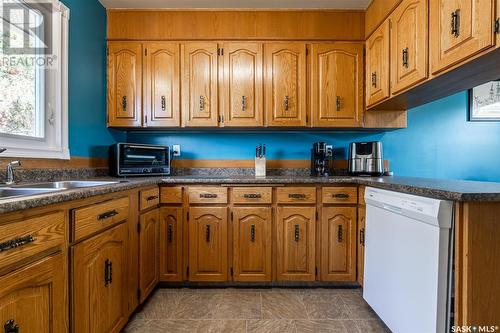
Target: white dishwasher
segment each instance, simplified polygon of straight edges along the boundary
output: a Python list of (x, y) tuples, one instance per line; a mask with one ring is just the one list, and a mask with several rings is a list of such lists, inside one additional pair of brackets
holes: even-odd
[(365, 250), (365, 265), (363, 297), (390, 329), (395, 333), (441, 333), (449, 330), (450, 312), (451, 279), (453, 202), (427, 198), (367, 187), (365, 193), (366, 209)]

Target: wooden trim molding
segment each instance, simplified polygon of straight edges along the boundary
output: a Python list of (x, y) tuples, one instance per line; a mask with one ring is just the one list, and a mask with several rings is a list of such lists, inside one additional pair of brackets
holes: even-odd
[(140, 41), (149, 40), (153, 41), (158, 40), (316, 40), (365, 41), (364, 11), (304, 10), (299, 11), (253, 10), (152, 10), (108, 10), (107, 40), (131, 40)]
[(69, 168), (95, 168), (108, 167), (108, 159), (106, 158), (73, 157), (69, 160), (51, 159), (22, 158), (9, 157), (2, 157), (0, 160), (0, 170), (6, 167), (9, 162), (17, 159), (21, 160), (22, 164), (22, 168), (27, 169), (46, 169)]

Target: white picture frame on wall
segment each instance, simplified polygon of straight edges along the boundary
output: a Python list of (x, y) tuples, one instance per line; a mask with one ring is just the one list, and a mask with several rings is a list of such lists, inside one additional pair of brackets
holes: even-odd
[(469, 90), (469, 121), (500, 121), (500, 78), (499, 80), (491, 81), (473, 88)]

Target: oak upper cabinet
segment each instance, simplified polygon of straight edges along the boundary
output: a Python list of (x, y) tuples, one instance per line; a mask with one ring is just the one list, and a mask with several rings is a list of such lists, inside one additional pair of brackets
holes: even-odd
[(160, 274), (160, 281), (182, 281), (182, 232), (183, 210), (181, 207), (162, 207), (160, 210)]
[(428, 77), (428, 11), (427, 0), (404, 0), (394, 11), (390, 17), (391, 29), (391, 54), (390, 58), (391, 68), (391, 92), (393, 95), (418, 83), (424, 80)]
[(362, 126), (363, 100), (363, 43), (326, 43), (324, 44), (313, 44), (311, 57), (312, 79), (311, 91), (312, 101), (312, 115), (314, 127), (358, 127)]
[(496, 43), (496, 47), (499, 48), (500, 46), (500, 0), (496, 0), (496, 10), (495, 25)]
[(322, 211), (322, 218), (321, 233), (322, 237), (321, 244), (321, 281), (356, 281), (356, 268), (357, 264), (356, 257), (356, 207), (324, 207)]
[(146, 127), (180, 127), (180, 45), (177, 43), (148, 43), (144, 45), (145, 50), (144, 71), (144, 84), (145, 88), (144, 101), (145, 114), (144, 117), (144, 123)]
[(222, 47), (223, 51), (223, 81), (221, 89), (222, 95), (222, 107), (223, 111), (222, 126), (241, 126), (252, 127), (263, 126), (263, 47), (261, 43), (240, 42), (242, 43), (224, 43)]
[(284, 281), (290, 280), (315, 281), (315, 259), (316, 207), (303, 206), (299, 207), (291, 207), (285, 206), (277, 208), (276, 225), (277, 245), (277, 280)]
[(139, 224), (140, 222), (139, 249), (139, 277), (140, 299), (142, 303), (145, 300), (154, 288), (159, 280), (159, 260), (158, 256), (160, 247), (159, 244), (159, 228), (160, 224), (159, 213), (159, 208), (157, 208), (140, 215)]
[(133, 42), (108, 42), (107, 88), (107, 110), (108, 118), (107, 125), (111, 127), (140, 127), (142, 124), (141, 114), (142, 116), (142, 44)]
[(237, 207), (232, 210), (233, 242), (233, 271), (235, 281), (271, 281), (272, 277), (271, 268), (271, 248), (272, 236), (271, 238), (272, 211), (271, 207)]
[(284, 43), (276, 42), (274, 43), (265, 43), (264, 48), (265, 84), (265, 102), (266, 126), (286, 126), (295, 127), (307, 125), (307, 113), (306, 90), (306, 43)]
[(227, 207), (191, 207), (189, 210), (189, 275), (188, 277), (190, 281), (226, 281), (228, 276), (227, 272), (228, 268), (227, 247)]
[(477, 53), (493, 45), (494, 45), (493, 27), (494, 23), (493, 10), (494, 0), (432, 0), (430, 3), (429, 17), (430, 27), (430, 65), (432, 73), (435, 74), (465, 60)]
[(358, 264), (358, 283), (363, 287), (364, 275), (364, 268), (365, 246), (365, 240), (366, 218), (366, 206), (360, 206), (358, 209), (358, 239), (357, 243), (358, 249), (358, 258), (357, 256)]
[(91, 332), (119, 332), (128, 319), (127, 310), (127, 303), (125, 299), (126, 291), (126, 274), (127, 250), (126, 246), (127, 230), (126, 224), (122, 224), (76, 245), (72, 249), (72, 332), (86, 333)]
[(390, 21), (386, 19), (382, 25), (366, 40), (366, 79), (365, 83), (366, 87), (366, 104), (368, 107), (373, 105), (388, 98), (390, 94), (390, 68), (389, 64), (390, 58)]
[(66, 294), (65, 275), (64, 270), (65, 264), (62, 253), (46, 258), (0, 277), (0, 322), (5, 332), (26, 332), (49, 333), (68, 332), (67, 327)]
[(185, 43), (181, 45), (182, 53), (182, 63), (181, 67), (182, 75), (182, 95), (183, 125), (189, 127), (217, 127), (219, 115), (218, 112), (218, 77), (219, 73), (218, 56), (219, 47), (217, 43), (206, 42), (194, 43)]

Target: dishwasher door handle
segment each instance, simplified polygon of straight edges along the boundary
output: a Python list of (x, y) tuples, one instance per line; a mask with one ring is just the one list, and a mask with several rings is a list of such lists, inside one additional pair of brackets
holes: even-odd
[(394, 205), (383, 204), (383, 209), (399, 214), (401, 214), (403, 210), (401, 207), (393, 206)]

